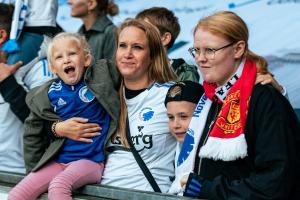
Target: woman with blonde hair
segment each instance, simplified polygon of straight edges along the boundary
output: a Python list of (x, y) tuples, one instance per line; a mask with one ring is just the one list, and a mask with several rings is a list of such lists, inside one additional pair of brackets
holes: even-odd
[(246, 23), (235, 13), (228, 11), (221, 11), (204, 18), (199, 21), (194, 31), (194, 46), (189, 51), (199, 66), (204, 80), (204, 94), (199, 101), (188, 129), (189, 140), (185, 139), (177, 164), (178, 173), (176, 174), (177, 186), (171, 190), (177, 192), (184, 191), (184, 195), (208, 199), (300, 199), (296, 195), (297, 180), (299, 180), (299, 150), (296, 146), (299, 142), (299, 123), (291, 106), (287, 100), (270, 85), (255, 84), (256, 73), (267, 71), (267, 63), (265, 59), (250, 51), (248, 47), (248, 39), (249, 35)]
[(116, 63), (118, 69), (122, 77), (122, 85), (120, 91), (121, 112), (118, 133), (111, 140), (107, 149), (109, 153), (101, 184), (134, 189), (150, 191), (157, 191), (149, 183), (133, 156), (131, 143), (139, 154), (149, 170), (161, 191), (166, 192), (169, 188), (171, 184), (170, 178), (174, 173), (174, 168), (173, 163), (174, 159), (176, 142), (170, 133), (168, 127), (168, 120), (166, 116), (166, 109), (164, 106), (164, 100), (169, 87), (172, 83), (167, 82), (175, 80), (175, 76), (169, 67), (167, 57), (160, 38), (158, 30), (151, 24), (141, 20), (131, 19), (124, 22), (120, 27), (117, 40)]

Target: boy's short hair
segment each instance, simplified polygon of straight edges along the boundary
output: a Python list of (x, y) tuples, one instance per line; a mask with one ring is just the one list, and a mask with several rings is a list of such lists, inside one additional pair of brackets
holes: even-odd
[(177, 82), (169, 88), (165, 100), (165, 106), (167, 106), (167, 103), (174, 101), (185, 101), (190, 102), (196, 104), (198, 104), (199, 101), (204, 92), (204, 90), (203, 86), (196, 82), (185, 80), (187, 81), (181, 81)]
[(146, 9), (137, 14), (136, 17), (138, 19), (146, 19), (155, 26), (159, 29), (161, 36), (165, 33), (168, 32), (170, 33), (172, 38), (170, 42), (167, 46), (168, 49), (172, 47), (175, 41), (179, 34), (180, 30), (180, 25), (177, 18), (172, 11), (164, 7), (151, 7), (153, 8)]
[(4, 29), (8, 32), (6, 33), (10, 33), (12, 20), (13, 16), (14, 6), (11, 4), (0, 3), (0, 28), (2, 29)]

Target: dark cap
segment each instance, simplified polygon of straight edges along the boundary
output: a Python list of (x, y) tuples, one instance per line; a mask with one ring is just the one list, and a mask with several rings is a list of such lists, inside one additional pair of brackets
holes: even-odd
[(203, 86), (198, 83), (191, 81), (181, 81), (177, 82), (169, 88), (165, 100), (165, 106), (166, 106), (168, 102), (175, 101), (185, 101), (197, 104), (198, 103), (200, 98), (204, 92)]

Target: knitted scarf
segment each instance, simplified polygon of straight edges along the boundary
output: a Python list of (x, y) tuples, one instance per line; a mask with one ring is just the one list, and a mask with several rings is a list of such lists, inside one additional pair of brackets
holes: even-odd
[(247, 116), (250, 99), (256, 76), (256, 67), (255, 63), (249, 60), (246, 60), (241, 77), (233, 84), (230, 82), (235, 80), (235, 76), (224, 86), (217, 88), (216, 84), (209, 84), (204, 82), (205, 95), (212, 101), (223, 103), (221, 110), (209, 134), (207, 141), (201, 149), (199, 153), (200, 157), (210, 158), (214, 160), (232, 161), (247, 156), (247, 145), (244, 134), (244, 130), (246, 123)]

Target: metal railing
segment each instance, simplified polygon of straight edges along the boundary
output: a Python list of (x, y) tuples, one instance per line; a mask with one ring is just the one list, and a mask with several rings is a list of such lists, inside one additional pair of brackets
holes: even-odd
[[(103, 200), (107, 199), (130, 200), (191, 200), (191, 198), (176, 196), (175, 195), (163, 194), (152, 192), (148, 192), (130, 189), (118, 188), (117, 187), (98, 185), (88, 185), (81, 188), (75, 191), (73, 198), (76, 199), (91, 199), (98, 200), (102, 199)], [(0, 193), (8, 193), (10, 189), (20, 181), (24, 176), (23, 174), (12, 173), (0, 171)], [(47, 199), (47, 195), (43, 194), (39, 199)]]

